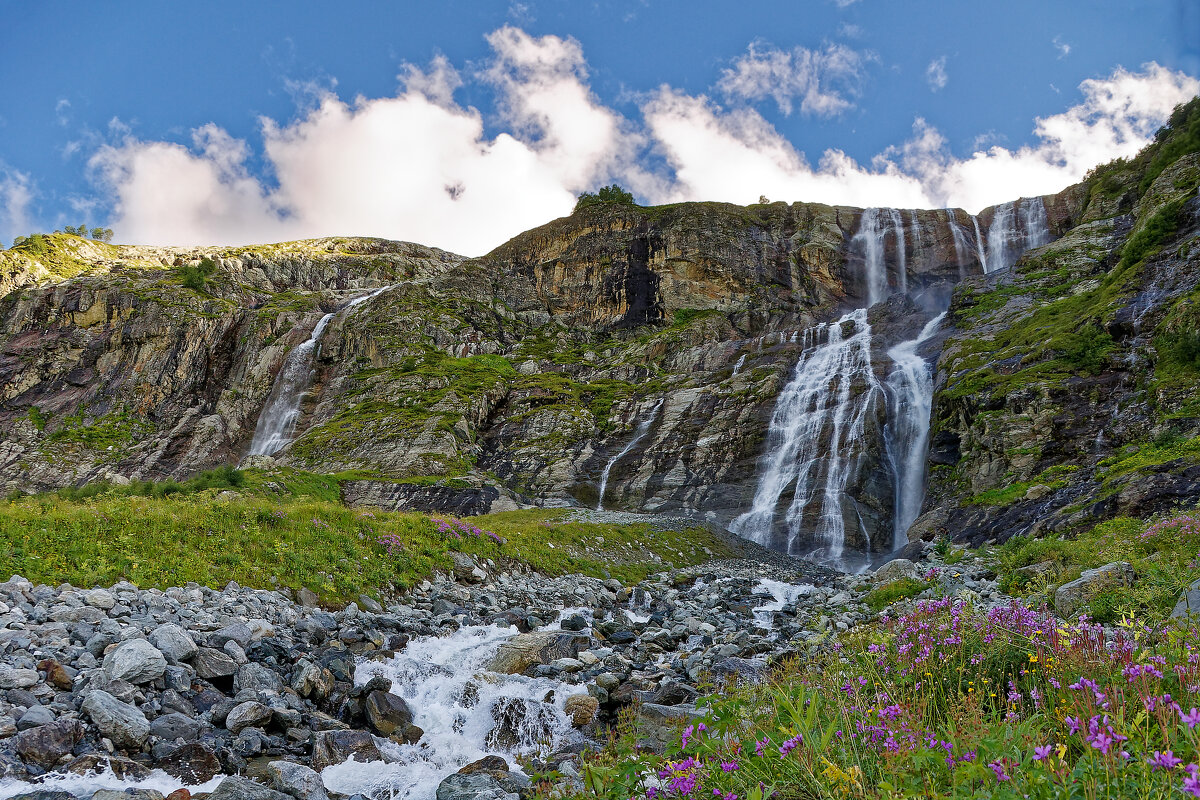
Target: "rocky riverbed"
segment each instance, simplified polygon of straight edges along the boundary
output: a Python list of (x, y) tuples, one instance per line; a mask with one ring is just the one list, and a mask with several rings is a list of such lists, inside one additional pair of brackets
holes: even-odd
[(516, 758), (538, 769), (556, 768), (568, 782), (578, 777), (579, 754), (625, 706), (636, 706), (647, 747), (661, 745), (675, 721), (695, 715), (696, 685), (704, 677), (753, 679), (786, 654), (813, 654), (835, 635), (873, 617), (860, 598), (872, 584), (922, 572), (936, 591), (970, 596), (982, 605), (1003, 602), (985, 564), (971, 559), (940, 571), (935, 565), (893, 561), (875, 577), (838, 575), (783, 558), (723, 561), (658, 575), (636, 586), (579, 576), (553, 578), (456, 557), (454, 573), (423, 583), (384, 607), (367, 597), (336, 611), (321, 609), (309, 595), (293, 598), (230, 584), (220, 591), (193, 585), (160, 591), (122, 582), (106, 589), (36, 586), (16, 575), (0, 586), (0, 798), (35, 792), (45, 800), (115, 800), (110, 792), (132, 788), (139, 800), (153, 800), (169, 792), (210, 792), (214, 800), (310, 798), (345, 795), (427, 798), (515, 798), (529, 787)]

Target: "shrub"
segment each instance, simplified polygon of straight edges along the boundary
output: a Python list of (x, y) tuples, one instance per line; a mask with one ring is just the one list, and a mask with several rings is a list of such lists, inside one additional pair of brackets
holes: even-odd
[(615, 184), (601, 188), (596, 193), (586, 192), (579, 195), (574, 210), (579, 211), (588, 207), (605, 204), (616, 205), (626, 205), (631, 206), (636, 205), (633, 195)]
[(896, 601), (913, 597), (928, 588), (929, 584), (913, 578), (905, 577), (874, 589), (865, 596), (864, 602), (870, 609), (877, 612)]
[(196, 265), (183, 265), (178, 272), (182, 285), (187, 288), (197, 292), (205, 292), (208, 278), (216, 271), (217, 265), (212, 259), (205, 257)]

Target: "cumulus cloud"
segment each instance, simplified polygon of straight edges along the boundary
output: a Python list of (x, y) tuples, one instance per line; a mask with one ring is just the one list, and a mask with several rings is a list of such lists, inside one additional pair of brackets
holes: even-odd
[(29, 209), (33, 196), (30, 177), (23, 173), (7, 169), (0, 163), (0, 241), (11, 243), (16, 236), (30, 234), (33, 230)]
[(936, 92), (945, 87), (948, 81), (948, 76), (946, 70), (946, 65), (947, 57), (944, 55), (930, 62), (926, 70), (926, 79), (932, 91)]
[[(141, 140), (117, 126), (89, 163), (110, 195), (117, 240), (160, 244), (245, 243), (331, 235), (370, 235), (421, 242), (468, 255), (481, 254), (522, 231), (569, 212), (578, 193), (615, 180), (651, 204), (695, 199), (751, 203), (764, 194), (774, 199), (865, 206), (928, 207), (961, 206), (971, 211), (1019, 196), (1058, 191), (1100, 162), (1136, 153), (1174, 106), (1198, 92), (1200, 82), (1155, 64), (1083, 82), (1080, 104), (1034, 122), (1034, 143), (1014, 150), (992, 144), (959, 158), (936, 128), (919, 118), (909, 138), (863, 163), (836, 149), (803, 154), (746, 100), (756, 98), (828, 111), (845, 98), (822, 85), (792, 80), (786, 89), (771, 86), (765, 77), (792, 77), (805, 60), (794, 51), (752, 49), (719, 78), (719, 99), (663, 86), (637, 99), (641, 118), (630, 120), (599, 100), (590, 88), (583, 48), (571, 38), (538, 37), (508, 25), (487, 37), (493, 57), (465, 78), (441, 55), (425, 69), (405, 65), (395, 97), (343, 99), (328, 89), (296, 120), (285, 124), (263, 118), (261, 153), (211, 123), (194, 131), (190, 143)], [(454, 100), (463, 81), (483, 81), (495, 90), (498, 105), (487, 113), (500, 132), (486, 133), (481, 111)], [(0, 195), (8, 198), (0, 222), (26, 213), (29, 185), (9, 178)], [(861, 64), (826, 47), (823, 58), (859, 68)], [(269, 182), (251, 165), (263, 162)]]
[(798, 100), (801, 113), (819, 116), (833, 116), (851, 108), (864, 72), (864, 64), (870, 57), (841, 44), (827, 44), (822, 50), (811, 50), (801, 47), (785, 50), (751, 44), (746, 54), (736, 60), (730, 68), (723, 71), (717, 87), (726, 97), (753, 101), (771, 97), (786, 116), (792, 114), (794, 101)]

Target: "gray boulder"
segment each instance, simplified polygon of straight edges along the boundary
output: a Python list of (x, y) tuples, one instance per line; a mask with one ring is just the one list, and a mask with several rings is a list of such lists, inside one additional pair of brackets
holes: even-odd
[(158, 760), (156, 766), (168, 774), (185, 783), (194, 785), (207, 782), (221, 772), (221, 764), (214, 751), (202, 742), (191, 742), (174, 749), (166, 756)]
[(173, 712), (155, 718), (150, 725), (150, 734), (159, 738), (170, 741), (181, 739), (190, 741), (198, 738), (205, 726), (199, 721), (181, 713)]
[(135, 684), (146, 684), (154, 681), (163, 676), (167, 666), (167, 661), (163, 654), (145, 639), (131, 639), (119, 645), (106, 655), (103, 662), (105, 671), (112, 680), (122, 680)]
[(299, 800), (328, 800), (328, 796), (320, 775), (314, 770), (303, 765), (287, 761), (273, 761), (268, 764), (268, 772), (274, 788)]
[(281, 677), (265, 665), (254, 662), (249, 662), (238, 667), (234, 681), (234, 690), (252, 689), (258, 691), (264, 690), (277, 693), (283, 690), (283, 682)]
[(190, 660), (197, 654), (198, 649), (197, 645), (188, 632), (178, 625), (171, 623), (159, 626), (151, 633), (149, 638), (151, 643), (173, 664)]
[(16, 726), (19, 731), (23, 731), (52, 723), (56, 718), (53, 712), (45, 706), (39, 705), (33, 705), (26, 710), (17, 721)]
[(1179, 600), (1170, 614), (1171, 618), (1181, 618), (1196, 615), (1200, 615), (1200, 579), (1197, 579), (1182, 593)]
[(97, 727), (102, 735), (110, 740), (117, 747), (132, 750), (140, 749), (149, 735), (149, 723), (143, 713), (136, 707), (118, 700), (106, 691), (94, 690), (87, 693), (82, 704), (82, 709)]
[(500, 780), (490, 774), (485, 773), (465, 774), (457, 773), (442, 780), (436, 791), (436, 800), (521, 800), (518, 793), (506, 791)]
[(0, 669), (0, 689), (8, 690), (11, 689), (27, 689), (32, 687), (38, 683), (40, 679), (37, 671), (33, 669)]
[(254, 701), (248, 701), (235, 706), (228, 714), (225, 720), (225, 727), (233, 733), (238, 733), (246, 728), (255, 727), (265, 727), (270, 721), (273, 715), (271, 708), (262, 703)]
[(234, 675), (238, 666), (232, 657), (223, 651), (205, 647), (200, 647), (192, 661), (192, 665), (196, 670), (198, 676), (204, 679), (211, 681), (215, 679), (228, 678)]
[(540, 631), (521, 634), (505, 642), (485, 668), (490, 671), (511, 674), (520, 674), (532, 666), (540, 664), (547, 665), (560, 658), (573, 658), (590, 643), (590, 636), (554, 631)]
[(1063, 618), (1072, 618), (1092, 600), (1104, 591), (1119, 587), (1132, 586), (1135, 577), (1133, 567), (1127, 562), (1113, 562), (1094, 569), (1084, 571), (1078, 579), (1062, 585), (1055, 593), (1054, 604), (1056, 613)]
[(896, 558), (882, 565), (875, 573), (873, 577), (876, 584), (882, 585), (906, 578), (916, 579), (918, 573), (916, 565), (910, 560), (903, 558)]
[(208, 795), (209, 800), (292, 800), (291, 796), (272, 789), (251, 779), (238, 776), (231, 776), (223, 779), (214, 791)]

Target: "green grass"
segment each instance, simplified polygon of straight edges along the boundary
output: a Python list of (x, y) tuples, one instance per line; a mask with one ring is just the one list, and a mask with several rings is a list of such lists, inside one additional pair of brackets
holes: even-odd
[(1100, 462), (1097, 477), (1106, 485), (1110, 485), (1119, 478), (1135, 472), (1150, 470), (1173, 461), (1182, 460), (1189, 462), (1200, 462), (1200, 437), (1189, 438), (1183, 437), (1167, 436), (1155, 441), (1142, 445), (1132, 452), (1108, 458)]
[(863, 602), (873, 611), (877, 612), (897, 601), (916, 596), (929, 587), (928, 583), (913, 578), (905, 577), (873, 589), (863, 598)]
[[(380, 598), (451, 567), (450, 551), (457, 550), (504, 565), (522, 564), (551, 575), (576, 573), (636, 582), (656, 571), (700, 563), (709, 558), (705, 548), (720, 557), (728, 549), (704, 530), (662, 531), (647, 525), (619, 525), (572, 522), (568, 511), (518, 511), (473, 518), (472, 522), (502, 537), (504, 545), (485, 538), (451, 539), (439, 534), (429, 515), (346, 508), (338, 502), (337, 485), (348, 476), (319, 476), (293, 471), (270, 473), (225, 469), (203, 474), (165, 491), (146, 486), (85, 488), (61, 493), (15, 498), (0, 504), (0, 573), (21, 575), (37, 583), (106, 586), (125, 578), (145, 588), (178, 586), (190, 581), (218, 588), (231, 580), (256, 588), (309, 588), (331, 603), (352, 599), (363, 593)], [(394, 535), (401, 544), (390, 555), (378, 539)], [(233, 487), (238, 493), (230, 499), (218, 499), (215, 495)]]
[(1075, 465), (1056, 465), (1045, 470), (1041, 473), (1028, 481), (1016, 482), (1003, 487), (986, 491), (967, 499), (965, 503), (979, 505), (1007, 505), (1024, 497), (1030, 488), (1037, 485), (1046, 485), (1050, 490), (1055, 490), (1065, 487), (1068, 483), (1068, 476), (1080, 468)]

